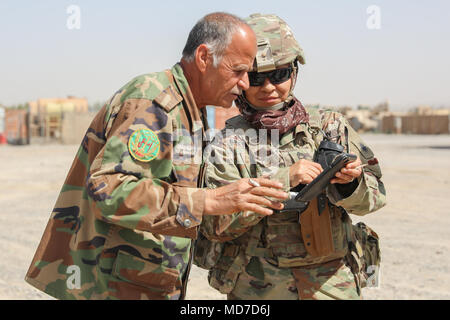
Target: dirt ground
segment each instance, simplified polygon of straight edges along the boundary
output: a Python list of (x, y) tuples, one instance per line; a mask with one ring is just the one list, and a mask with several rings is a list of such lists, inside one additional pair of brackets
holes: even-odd
[[(370, 215), (363, 217), (352, 216), (354, 222), (363, 221), (375, 230), (381, 238), (382, 266), (379, 288), (363, 289), (364, 299), (450, 299), (450, 140), (450, 136), (385, 135), (362, 135), (367, 144), (371, 146), (380, 162), (387, 191), (388, 203), (386, 207)], [(53, 206), (78, 146), (74, 145), (32, 145), (28, 146), (0, 146), (0, 299), (53, 299), (28, 285), (23, 279), (42, 234)], [(226, 299), (222, 295), (207, 285), (207, 272), (194, 266), (189, 281), (187, 299)]]

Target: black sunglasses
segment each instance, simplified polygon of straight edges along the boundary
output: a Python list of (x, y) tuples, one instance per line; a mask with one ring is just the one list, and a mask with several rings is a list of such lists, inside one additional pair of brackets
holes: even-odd
[(286, 68), (273, 70), (273, 71), (259, 73), (257, 72), (248, 72), (249, 82), (250, 82), (250, 86), (260, 86), (264, 84), (266, 78), (270, 78), (269, 79), (272, 84), (279, 84), (289, 80), (290, 77), (293, 71), (293, 67), (288, 67)]

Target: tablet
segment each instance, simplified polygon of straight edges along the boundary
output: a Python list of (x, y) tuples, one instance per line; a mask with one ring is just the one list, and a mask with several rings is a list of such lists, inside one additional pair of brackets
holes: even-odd
[(302, 201), (300, 202), (310, 201), (316, 197), (326, 188), (330, 181), (335, 175), (339, 171), (349, 162), (356, 160), (357, 156), (353, 154), (345, 153), (340, 153), (333, 160), (330, 166), (323, 170), (312, 182), (307, 185), (299, 192), (295, 198), (296, 201)]

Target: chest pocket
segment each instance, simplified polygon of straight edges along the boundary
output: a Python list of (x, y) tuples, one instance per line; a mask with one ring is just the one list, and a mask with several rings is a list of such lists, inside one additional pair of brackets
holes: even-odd
[(313, 158), (314, 152), (309, 146), (305, 146), (307, 147), (283, 151), (280, 152), (280, 157), (282, 158), (283, 166), (283, 167), (287, 167), (291, 166), (295, 163), (302, 159), (307, 159), (305, 160), (313, 161)]
[(282, 148), (280, 151), (280, 156), (282, 164), (280, 167), (287, 167), (291, 166), (298, 161), (302, 159), (307, 159), (305, 160), (313, 161), (315, 149), (314, 141), (305, 136), (293, 146), (295, 148), (289, 147), (291, 148)]

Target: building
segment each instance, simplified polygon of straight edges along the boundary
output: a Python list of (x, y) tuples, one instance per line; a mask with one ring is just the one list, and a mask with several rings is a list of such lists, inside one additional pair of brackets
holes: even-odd
[(47, 98), (29, 102), (30, 124), (30, 132), (32, 138), (45, 138), (45, 140), (53, 139), (62, 140), (63, 128), (63, 117), (69, 114), (84, 114), (88, 113), (88, 102), (86, 98), (80, 98), (69, 96), (66, 98)]
[(5, 109), (4, 120), (4, 137), (9, 144), (19, 145), (30, 144), (29, 118), (29, 113), (27, 109)]

